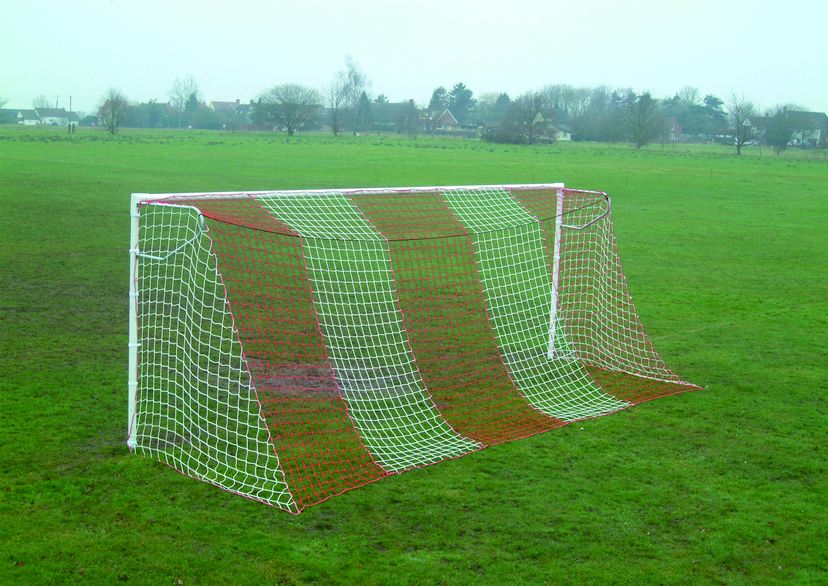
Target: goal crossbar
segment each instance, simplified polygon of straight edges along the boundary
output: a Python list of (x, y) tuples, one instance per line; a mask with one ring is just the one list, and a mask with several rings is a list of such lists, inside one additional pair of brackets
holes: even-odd
[[(217, 192), (146, 193), (132, 193), (132, 200), (133, 206), (139, 203), (174, 198), (178, 200), (205, 197), (220, 199), (257, 198), (272, 196), (329, 196), (333, 194), (349, 196), (358, 195), (372, 195), (426, 193), (442, 193), (446, 191), (470, 190), (505, 189), (544, 189), (555, 190), (564, 188), (564, 183), (546, 183), (544, 184), (514, 184), (447, 186), (376, 187), (341, 188), (290, 190), (272, 190)], [(606, 195), (601, 192), (589, 192), (584, 192)]]

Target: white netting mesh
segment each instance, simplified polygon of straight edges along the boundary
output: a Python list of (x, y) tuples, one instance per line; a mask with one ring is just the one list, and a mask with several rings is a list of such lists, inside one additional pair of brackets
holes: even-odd
[(391, 264), (385, 240), (360, 213), (348, 198), (332, 194), (306, 197), (278, 197), (261, 199), (262, 205), (302, 236), (305, 256), (320, 324), (333, 368), (354, 422), (364, 442), (377, 461), (387, 470), (396, 471), (460, 455), (481, 447), (478, 443), (458, 435), (439, 414), (429, 396), (412, 355), (397, 305)]
[(201, 225), (197, 211), (189, 208), (152, 205), (142, 209), (137, 277), (140, 356), (135, 427), (136, 450), (152, 455), (182, 472), (246, 496), (292, 511), (296, 509), (268, 436), (242, 355), (208, 238)]
[(610, 370), (621, 371), (639, 376), (679, 383), (682, 379), (671, 371), (657, 353), (645, 332), (628, 290), (621, 267), (607, 201), (601, 199), (581, 206), (574, 197), (565, 210), (563, 229), (566, 235), (566, 246), (562, 261), (562, 271), (567, 277), (561, 288), (560, 315), (568, 324), (567, 329), (577, 357), (585, 363)]
[(504, 359), (518, 388), (537, 409), (559, 419), (570, 420), (593, 416), (623, 408), (628, 405), (601, 391), (569, 350), (563, 328), (558, 328), (555, 342), (558, 350), (554, 359), (548, 358), (551, 299), (551, 284), (550, 271), (545, 259), (543, 237), (537, 221), (520, 206), (504, 189), (491, 190), (449, 191), (444, 194), (448, 205), (473, 237), (478, 269), (485, 293), (494, 331)]

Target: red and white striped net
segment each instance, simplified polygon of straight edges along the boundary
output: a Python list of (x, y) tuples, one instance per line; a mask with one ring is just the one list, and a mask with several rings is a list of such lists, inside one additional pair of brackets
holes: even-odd
[(610, 413), (648, 399), (693, 388), (668, 369), (645, 334), (629, 294), (616, 249), (607, 197), (599, 193), (526, 186), (296, 192), (175, 196), (142, 205), (137, 269), (139, 332), (138, 398), (135, 425), (137, 447), (190, 475), (293, 512), (382, 477), (558, 427), (574, 420)]

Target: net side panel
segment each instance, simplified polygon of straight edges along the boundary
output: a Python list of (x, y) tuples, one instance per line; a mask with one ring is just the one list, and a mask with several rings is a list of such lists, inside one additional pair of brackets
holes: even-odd
[(554, 344), (563, 350), (550, 359), (548, 353), (552, 284), (544, 250), (543, 235), (536, 219), (528, 213), (503, 189), (491, 190), (466, 190), (446, 191), (445, 198), (448, 206), (472, 236), (477, 266), (492, 324), (501, 354), (518, 388), (535, 408), (553, 417), (567, 421), (596, 416), (622, 409), (629, 404), (604, 393), (594, 382), (587, 371), (568, 348), (562, 332)]
[(531, 435), (560, 426), (565, 423), (534, 410), (515, 388), (503, 363), (488, 320), (485, 304), (475, 265), (474, 250), (469, 237), (438, 194), (356, 196), (353, 200), (374, 226), (388, 239), (401, 311), (412, 349), (424, 381), (441, 413), (457, 432), (486, 444), (495, 444)]
[(301, 508), (352, 488), (380, 478), (386, 474), (374, 461), (362, 443), (347, 413), (347, 405), (341, 397), (317, 322), (299, 237), (285, 235), (282, 225), (251, 200), (238, 200), (239, 205), (227, 219), (241, 225), (220, 221), (217, 215), (208, 224), (247, 362), (270, 433), (291, 490)]
[[(607, 200), (599, 194), (567, 190), (564, 199), (561, 245), (561, 280), (559, 286), (559, 317), (577, 356), (586, 366), (592, 377), (606, 390), (618, 398), (631, 403), (637, 403), (688, 389), (688, 385), (669, 369), (654, 348), (642, 325), (628, 288), (621, 265)], [(551, 202), (555, 201), (554, 196), (536, 192), (518, 192), (514, 195), (529, 211), (540, 217), (548, 217)], [(545, 241), (547, 258), (551, 260), (555, 229), (553, 220), (543, 220), (541, 224)]]
[(481, 447), (478, 443), (457, 433), (442, 417), (433, 402), (420, 375), (405, 332), (397, 301), (388, 244), (347, 197), (337, 195), (262, 198), (263, 207), (302, 236), (302, 248), (313, 293), (313, 301), (334, 374), (349, 408), (349, 414), (374, 459), (387, 471), (396, 472), (464, 454)]
[(154, 457), (186, 474), (239, 494), (294, 512), (298, 508), (289, 491), (277, 456), (273, 451), (241, 350), (208, 237), (201, 230), (198, 214), (191, 209), (172, 206), (144, 205), (140, 211), (140, 239), (136, 278), (138, 323), (139, 365), (135, 427), (137, 452)]

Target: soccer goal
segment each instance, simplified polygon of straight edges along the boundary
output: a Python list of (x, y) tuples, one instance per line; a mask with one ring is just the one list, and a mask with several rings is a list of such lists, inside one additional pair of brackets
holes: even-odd
[(647, 400), (695, 388), (667, 368), (642, 327), (623, 275), (613, 231), (610, 199), (605, 193), (564, 188), (561, 184), (133, 195), (131, 210), (128, 447), (158, 459), (185, 474), (294, 513), (344, 491), (390, 475), (546, 431), (580, 419), (604, 415)]

